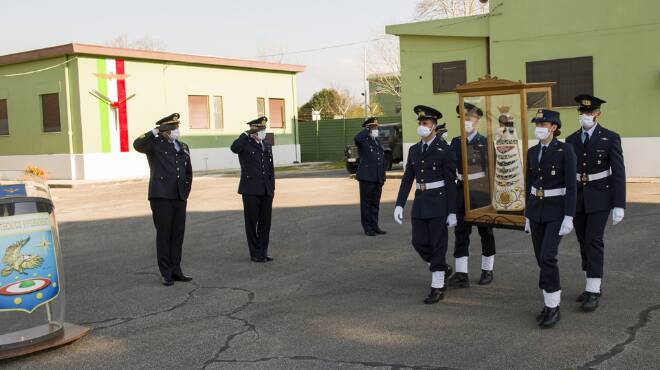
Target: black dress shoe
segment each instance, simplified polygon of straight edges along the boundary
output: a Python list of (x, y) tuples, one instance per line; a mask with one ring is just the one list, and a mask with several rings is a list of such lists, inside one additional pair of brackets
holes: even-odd
[(542, 310), (536, 317), (536, 322), (540, 324), (544, 319), (546, 315), (549, 308), (546, 306), (544, 306)]
[(264, 257), (265, 262), (269, 262), (274, 261), (274, 258), (270, 256), (265, 256), (267, 257)]
[[(584, 302), (589, 294), (590, 294), (590, 292), (585, 291), (579, 295), (576, 300), (578, 302)], [(600, 293), (591, 293), (592, 294), (597, 294), (599, 298), (601, 296), (602, 292)]]
[(558, 305), (557, 307), (551, 308), (547, 308), (546, 314), (543, 317), (539, 325), (540, 326), (544, 328), (550, 328), (557, 324), (560, 320), (560, 308)]
[(388, 233), (387, 232), (379, 228), (375, 228), (377, 229), (374, 229), (374, 232), (377, 234), (383, 235)]
[(481, 276), (479, 281), (478, 284), (481, 285), (486, 285), (490, 284), (493, 280), (493, 271), (482, 270)]
[(457, 272), (452, 275), (449, 278), (447, 282), (447, 286), (449, 287), (464, 288), (468, 288), (470, 285), (469, 279), (467, 273)]
[(599, 300), (600, 294), (598, 293), (585, 292), (586, 294), (585, 298), (582, 302), (581, 306), (580, 306), (583, 311), (587, 312), (591, 312), (596, 310), (599, 304)]
[(376, 232), (372, 230), (368, 230), (370, 231), (366, 231), (365, 234), (368, 236), (376, 236)]
[(172, 279), (176, 281), (187, 282), (192, 281), (193, 279), (193, 278), (182, 273), (180, 274), (173, 274)]
[(453, 270), (451, 266), (449, 265), (444, 265), (446, 266), (445, 271), (445, 276), (446, 278), (450, 277), (453, 273)]
[(251, 261), (254, 262), (258, 263), (262, 263), (266, 262), (266, 259), (265, 258), (257, 257), (251, 257)]
[(429, 295), (424, 300), (424, 304), (435, 304), (437, 303), (444, 298), (444, 293), (445, 289), (444, 287), (442, 288), (431, 288)]
[(165, 277), (161, 277), (161, 283), (166, 286), (170, 286), (174, 285), (174, 281), (170, 278)]

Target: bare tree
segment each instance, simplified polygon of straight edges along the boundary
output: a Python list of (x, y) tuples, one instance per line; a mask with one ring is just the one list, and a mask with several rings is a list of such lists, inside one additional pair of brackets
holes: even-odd
[(443, 19), (468, 16), (487, 13), (488, 11), (488, 1), (474, 0), (419, 0), (416, 6), (416, 19), (421, 20)]
[(338, 97), (334, 102), (334, 106), (332, 107), (335, 112), (337, 116), (341, 116), (341, 118), (347, 118), (347, 113), (359, 105), (357, 98), (353, 95), (349, 89), (345, 88), (343, 89), (337, 89), (338, 93)]
[(400, 58), (399, 41), (398, 37), (391, 35), (387, 35), (382, 37), (372, 45), (373, 51), (369, 54), (367, 66), (370, 81), (373, 82), (374, 90), (369, 92), (372, 94), (385, 94), (400, 97), (401, 78), (400, 71)]
[(160, 40), (152, 37), (148, 35), (146, 35), (138, 39), (130, 39), (127, 34), (123, 34), (116, 37), (112, 40), (106, 43), (107, 46), (122, 48), (156, 51), (161, 51), (165, 50), (165, 44)]

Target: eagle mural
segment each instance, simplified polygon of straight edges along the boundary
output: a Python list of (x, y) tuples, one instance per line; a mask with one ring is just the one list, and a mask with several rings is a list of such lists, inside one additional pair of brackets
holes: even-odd
[(8, 276), (14, 271), (26, 275), (28, 274), (25, 270), (37, 268), (42, 265), (43, 261), (44, 261), (42, 257), (37, 255), (23, 254), (21, 250), (30, 240), (30, 236), (12, 244), (6, 248), (2, 262), (5, 266), (0, 272), (0, 276)]

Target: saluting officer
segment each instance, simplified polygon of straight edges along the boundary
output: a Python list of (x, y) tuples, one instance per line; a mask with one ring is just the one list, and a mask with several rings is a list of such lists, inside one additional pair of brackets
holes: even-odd
[(577, 169), (577, 209), (574, 221), (577, 238), (580, 245), (582, 268), (586, 275), (586, 289), (577, 299), (583, 311), (594, 311), (598, 306), (601, 289), (601, 280), (603, 276), (604, 252), (603, 236), (608, 216), (611, 209), (614, 226), (623, 220), (626, 196), (626, 181), (624, 161), (620, 136), (616, 133), (605, 128), (596, 121), (601, 115), (601, 105), (606, 101), (587, 94), (582, 94), (575, 97), (575, 101), (579, 104), (578, 110), (581, 129), (567, 137), (566, 142), (573, 147), (578, 158)]
[[(468, 175), (463, 175), (463, 158), (461, 148), (461, 136), (454, 137), (451, 142), (451, 149), (456, 160), (457, 174), (457, 211), (458, 220), (456, 228), (454, 229), (455, 241), (454, 255), (455, 259), (455, 272), (446, 283), (450, 287), (468, 288), (470, 284), (468, 276), (468, 262), (470, 239), (470, 235), (472, 231), (472, 225), (464, 221), (465, 212), (464, 191), (465, 181), (469, 181), (470, 208), (478, 208), (490, 205), (490, 196), (488, 172), (488, 157), (487, 153), (489, 146), (486, 137), (478, 132), (479, 121), (483, 116), (483, 110), (470, 103), (464, 101), (464, 111), (465, 119), (464, 126), (467, 137), (467, 153)], [(483, 285), (491, 284), (493, 277), (494, 256), (496, 252), (493, 228), (488, 226), (476, 226), (481, 239), (482, 254), (481, 261), (481, 274), (478, 284)], [(460, 112), (458, 105), (455, 111)]]
[(173, 285), (174, 281), (191, 281), (191, 277), (185, 275), (181, 269), (182, 247), (185, 229), (187, 200), (191, 190), (193, 175), (189, 147), (179, 140), (179, 114), (175, 113), (161, 119), (156, 123), (157, 127), (137, 138), (133, 145), (136, 151), (146, 154), (150, 169), (150, 177), (148, 194), (156, 232), (157, 259), (162, 284), (169, 286)]
[(531, 232), (535, 255), (540, 271), (539, 288), (543, 290), (544, 306), (536, 321), (543, 327), (553, 327), (560, 319), (561, 287), (557, 260), (558, 248), (562, 236), (568, 234), (573, 228), (573, 218), (575, 214), (576, 194), (576, 184), (574, 180), (576, 173), (576, 157), (571, 145), (560, 142), (557, 138), (560, 134), (561, 122), (559, 112), (543, 109), (531, 121), (536, 124), (535, 135), (540, 142), (528, 150), (526, 178), (526, 189), (527, 199), (525, 232)]
[(266, 124), (268, 120), (266, 117), (261, 117), (247, 123), (250, 129), (242, 134), (231, 144), (231, 150), (238, 155), (241, 168), (241, 176), (238, 191), (242, 196), (244, 209), (245, 228), (251, 261), (260, 263), (274, 261), (268, 254), (269, 238), (271, 224), (272, 206), (275, 184), (272, 145), (266, 139)]
[(416, 190), (411, 214), (412, 230), (412, 244), (422, 259), (428, 263), (432, 276), (430, 293), (424, 301), (425, 304), (435, 304), (444, 298), (445, 286), (444, 282), (445, 274), (450, 275), (450, 269), (446, 263), (446, 257), (448, 238), (448, 227), (456, 226), (456, 207), (455, 166), (449, 147), (444, 141), (436, 137), (437, 120), (443, 117), (440, 112), (430, 107), (419, 105), (413, 108), (418, 117), (417, 133), (422, 140), (410, 147), (404, 172), (397, 198), (394, 216), (396, 223), (403, 224), (403, 209), (414, 181), (416, 178)]
[(448, 133), (448, 131), (446, 127), (446, 122), (438, 125), (437, 124), (436, 132), (436, 136), (446, 143), (447, 143)]
[(378, 226), (378, 217), (381, 194), (383, 185), (385, 181), (384, 152), (383, 148), (378, 138), (379, 131), (378, 130), (379, 123), (376, 118), (370, 117), (364, 121), (362, 125), (363, 129), (355, 136), (354, 141), (357, 147), (360, 160), (356, 177), (359, 182), (361, 221), (365, 234), (369, 236), (374, 236), (377, 234), (387, 234)]

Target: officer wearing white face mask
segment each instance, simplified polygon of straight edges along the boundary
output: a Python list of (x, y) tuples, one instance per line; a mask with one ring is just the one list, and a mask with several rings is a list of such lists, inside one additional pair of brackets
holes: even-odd
[(362, 125), (363, 129), (355, 136), (354, 141), (357, 147), (360, 161), (357, 171), (356, 178), (359, 182), (360, 196), (361, 224), (366, 235), (370, 236), (374, 236), (378, 234), (387, 234), (378, 226), (378, 217), (382, 188), (385, 181), (385, 173), (384, 150), (378, 138), (379, 131), (378, 130), (379, 123), (376, 118), (372, 117), (366, 119)]
[[(467, 137), (467, 154), (468, 174), (463, 173), (463, 159), (461, 147), (461, 136), (454, 137), (451, 142), (451, 147), (457, 169), (457, 225), (454, 230), (455, 242), (454, 250), (455, 264), (455, 271), (446, 284), (450, 287), (466, 288), (470, 286), (468, 275), (468, 265), (470, 238), (473, 226), (464, 221), (465, 210), (464, 191), (465, 182), (469, 182), (470, 207), (474, 209), (490, 205), (490, 183), (488, 175), (488, 148), (492, 148), (488, 143), (487, 138), (478, 132), (479, 121), (483, 116), (483, 110), (468, 102), (464, 102), (464, 111), (465, 119), (464, 126)], [(493, 228), (486, 226), (476, 226), (481, 242), (481, 274), (478, 285), (489, 285), (493, 280), (493, 271), (496, 249)], [(460, 112), (460, 107), (456, 105), (456, 113)]]
[(582, 94), (575, 97), (578, 107), (580, 129), (566, 138), (566, 142), (574, 148), (578, 158), (577, 169), (577, 208), (574, 223), (582, 260), (582, 269), (586, 275), (586, 289), (577, 299), (583, 311), (594, 311), (598, 306), (601, 293), (601, 280), (603, 276), (604, 252), (603, 238), (605, 228), (611, 209), (614, 226), (623, 220), (626, 196), (626, 176), (620, 136), (616, 133), (605, 128), (596, 121), (601, 115), (601, 105), (606, 101), (587, 94)]
[(571, 145), (560, 142), (557, 138), (560, 134), (561, 122), (559, 112), (543, 109), (531, 121), (536, 124), (535, 135), (540, 142), (529, 149), (527, 157), (526, 188), (527, 199), (525, 232), (531, 233), (537, 263), (540, 268), (539, 288), (543, 291), (544, 306), (537, 318), (540, 327), (553, 327), (560, 319), (561, 289), (557, 259), (559, 243), (562, 237), (572, 231), (576, 200), (576, 157)]
[(444, 298), (445, 286), (445, 275), (450, 275), (450, 269), (446, 263), (446, 257), (448, 238), (448, 227), (456, 226), (456, 207), (455, 166), (449, 147), (446, 142), (436, 137), (437, 120), (443, 116), (440, 112), (430, 107), (419, 105), (414, 108), (419, 124), (417, 131), (422, 140), (410, 147), (404, 173), (399, 190), (394, 216), (396, 222), (402, 225), (404, 207), (414, 181), (416, 189), (411, 215), (412, 229), (412, 244), (422, 259), (428, 263), (431, 274), (431, 287), (430, 292), (424, 301), (425, 304), (435, 304)]
[(182, 246), (184, 238), (186, 215), (187, 199), (190, 194), (193, 174), (190, 159), (190, 152), (188, 146), (184, 143), (179, 141), (179, 114), (175, 113), (157, 121), (157, 127), (136, 139), (133, 145), (136, 151), (146, 154), (150, 166), (149, 199), (156, 231), (157, 259), (163, 285), (172, 286), (174, 281), (189, 281), (193, 279), (184, 274), (180, 266), (182, 255)]
[(275, 184), (272, 145), (266, 139), (266, 124), (268, 120), (266, 117), (261, 117), (246, 123), (251, 128), (239, 136), (230, 147), (231, 151), (237, 154), (241, 168), (241, 176), (238, 191), (242, 196), (244, 208), (245, 229), (251, 261), (259, 263), (274, 261), (268, 254), (269, 239)]

